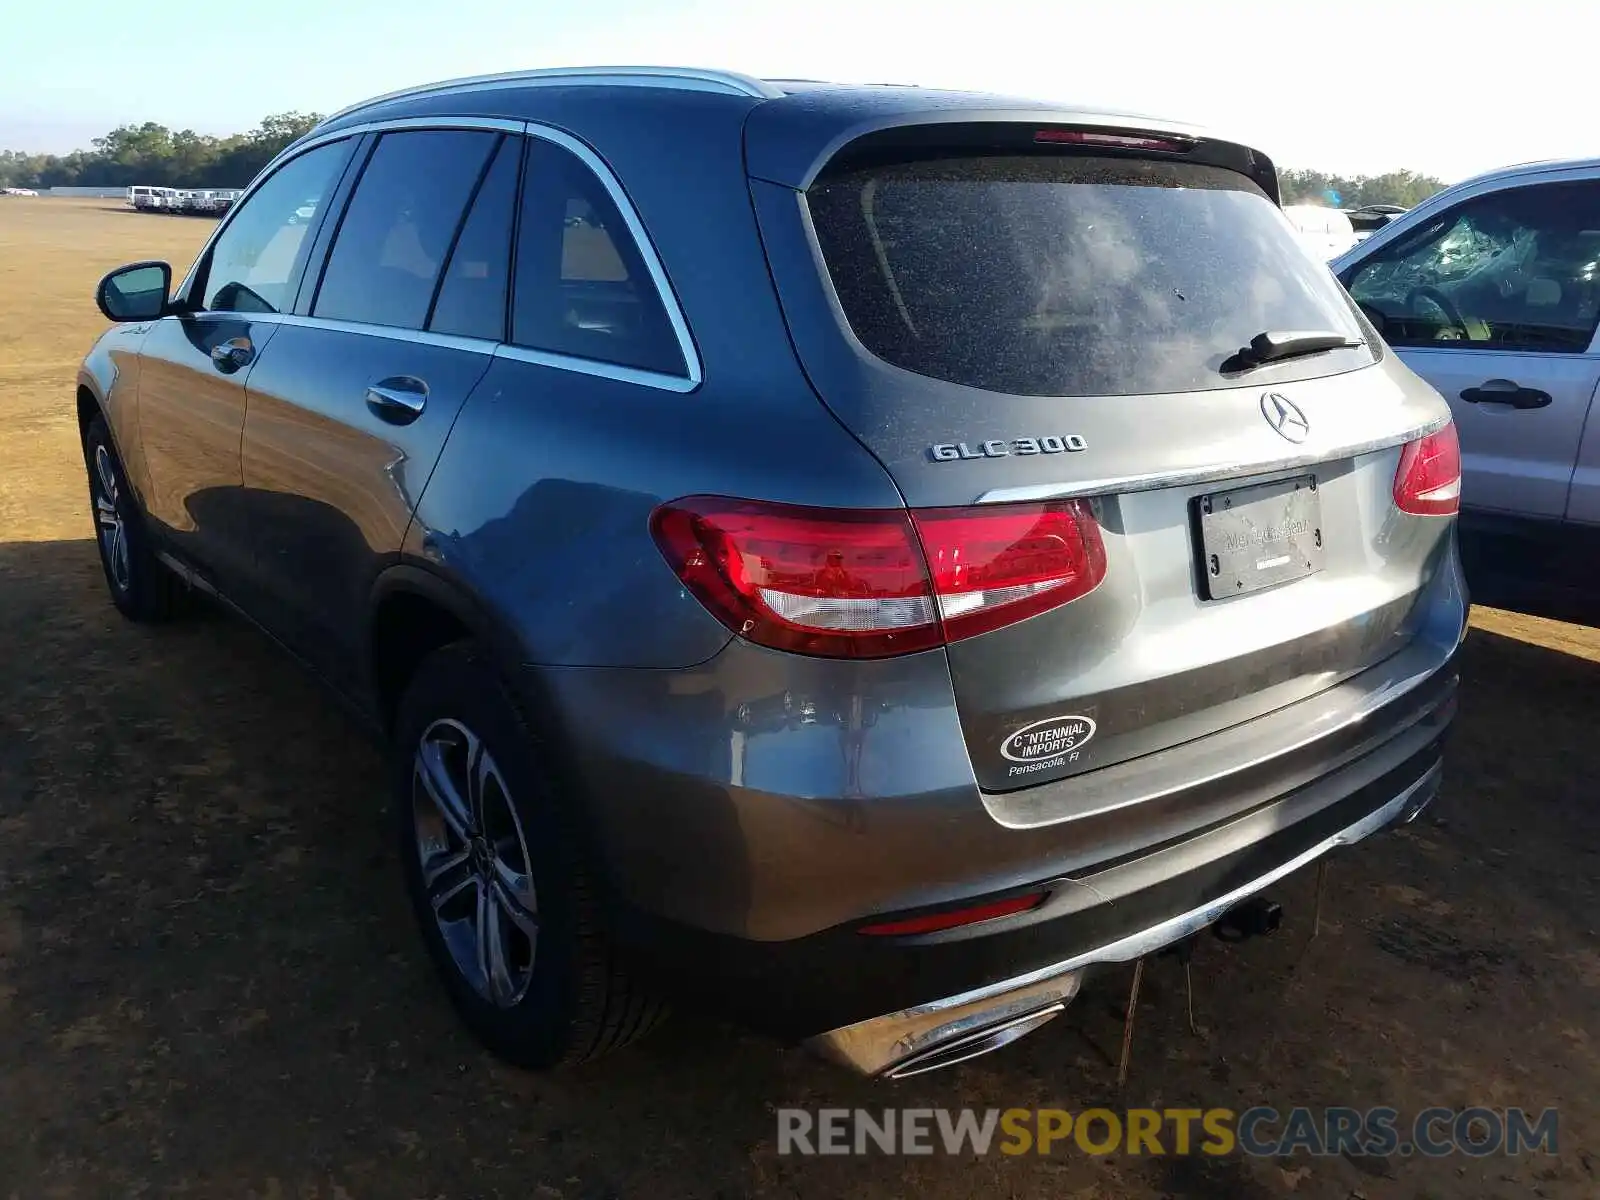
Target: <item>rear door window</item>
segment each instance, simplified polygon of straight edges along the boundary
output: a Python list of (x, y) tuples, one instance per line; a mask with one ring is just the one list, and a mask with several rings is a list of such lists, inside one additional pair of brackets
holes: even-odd
[(501, 341), (505, 336), (506, 304), (521, 144), (520, 138), (505, 139), (472, 204), (472, 208), (450, 256), (428, 326), (431, 331)]
[(341, 221), (313, 308), (313, 316), (422, 330), (444, 264), (472, 196), (501, 136), (491, 132), (430, 130), (383, 134), (367, 163)]
[[(1127, 395), (1237, 386), (1240, 377), (1221, 373), (1221, 364), (1263, 331), (1329, 331), (1360, 339), (1364, 334), (1331, 272), (1304, 251), (1280, 209), (1248, 179), (1224, 168), (1138, 159), (1067, 155), (998, 155), (942, 158), (855, 167), (821, 177), (806, 196), (829, 275), (851, 329), (867, 350), (892, 364), (923, 375), (991, 391), (1024, 395)], [(1273, 369), (1308, 378), (1373, 362), (1366, 347), (1306, 357)]]
[(651, 274), (623, 216), (601, 180), (573, 153), (544, 139), (529, 139), (514, 293), (513, 342), (529, 348), (676, 376), (688, 373), (683, 353)]

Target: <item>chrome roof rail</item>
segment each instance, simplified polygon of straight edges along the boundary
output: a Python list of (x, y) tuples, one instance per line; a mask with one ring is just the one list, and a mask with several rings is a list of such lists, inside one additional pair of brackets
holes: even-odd
[(664, 66), (545, 67), (447, 80), (393, 91), (344, 108), (324, 120), (332, 121), (391, 100), (487, 88), (600, 85), (623, 86), (650, 86), (714, 92), (763, 99), (776, 99), (784, 93), (765, 81), (740, 73), (710, 69)]

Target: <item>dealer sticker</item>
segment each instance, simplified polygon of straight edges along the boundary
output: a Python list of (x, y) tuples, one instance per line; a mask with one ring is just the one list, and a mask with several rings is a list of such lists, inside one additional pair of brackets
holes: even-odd
[(1008, 770), (1008, 776), (1016, 776), (1067, 765), (1078, 760), (1082, 748), (1095, 736), (1096, 722), (1088, 716), (1073, 714), (1052, 717), (1029, 724), (1009, 736), (1001, 745), (1001, 754), (1014, 764)]

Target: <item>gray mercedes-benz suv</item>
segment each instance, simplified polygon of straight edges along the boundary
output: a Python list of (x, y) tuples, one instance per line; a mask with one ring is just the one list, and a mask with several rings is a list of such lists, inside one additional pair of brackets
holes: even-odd
[(105, 574), (116, 606), (135, 620), (167, 617), (189, 589), (218, 596), (266, 630), (366, 714), (388, 742), (406, 877), (427, 945), (462, 1015), (492, 1049), (529, 1066), (583, 1059), (650, 1026), (661, 996), (691, 997), (870, 1073), (911, 1074), (1001, 1045), (1058, 1013), (1095, 965), (1130, 960), (1192, 934), (1305, 862), (1417, 812), (1435, 793), (1467, 610), (1454, 543), (1460, 460), (1446, 404), (1391, 354), (1280, 214), (1274, 165), (1258, 152), (1172, 123), (970, 94), (771, 81), (700, 70), (628, 68), (528, 72), (421, 87), (340, 112), (283, 152), (235, 205), (177, 288), (165, 263), (138, 263), (107, 275), (97, 301), (113, 322), (80, 371), (77, 400)]

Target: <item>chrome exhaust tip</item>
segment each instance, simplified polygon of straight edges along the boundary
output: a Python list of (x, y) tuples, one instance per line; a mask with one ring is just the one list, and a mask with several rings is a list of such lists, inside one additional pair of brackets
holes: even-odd
[(1048, 1022), (1065, 1010), (1065, 1003), (1057, 1002), (1038, 1011), (1009, 1019), (936, 1045), (902, 1060), (882, 1073), (883, 1078), (898, 1080), (953, 1066), (1005, 1047)]
[(1019, 985), (1004, 983), (841, 1027), (811, 1038), (805, 1043), (810, 1049), (846, 1068), (867, 1076), (900, 1079), (960, 1063), (1004, 1047), (1059, 1015), (1076, 995), (1082, 981), (1082, 972), (1069, 971)]

